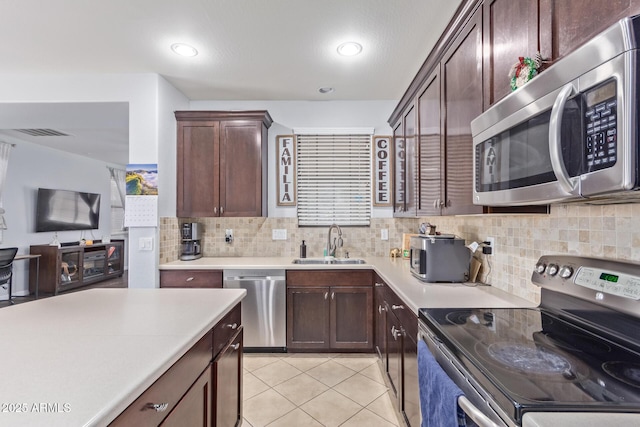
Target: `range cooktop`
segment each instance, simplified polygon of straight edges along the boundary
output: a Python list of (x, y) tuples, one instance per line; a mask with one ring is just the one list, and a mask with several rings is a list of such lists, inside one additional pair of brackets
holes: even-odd
[[(640, 283), (628, 270), (639, 266), (613, 267), (609, 264), (595, 268), (579, 266), (575, 260), (564, 257), (558, 261), (572, 273), (562, 278), (556, 276), (561, 267), (548, 260), (540, 260), (544, 267), (537, 267), (532, 281), (542, 287), (542, 305), (538, 308), (420, 309), (419, 319), (446, 347), (507, 415), (519, 424), (525, 411), (640, 412), (640, 319), (634, 310), (640, 310), (634, 291)], [(585, 271), (599, 280), (583, 284)], [(613, 280), (621, 280), (617, 289), (608, 289)]]

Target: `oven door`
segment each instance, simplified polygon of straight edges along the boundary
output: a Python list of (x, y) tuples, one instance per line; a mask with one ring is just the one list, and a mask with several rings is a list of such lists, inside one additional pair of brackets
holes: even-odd
[(465, 394), (458, 399), (458, 404), (468, 417), (474, 421), (480, 427), (517, 427), (517, 425), (510, 421), (507, 423), (502, 419), (509, 419), (506, 414), (501, 417), (497, 412), (502, 412), (475, 380), (462, 366), (455, 357), (436, 336), (429, 330), (422, 320), (419, 324), (419, 339), (423, 340), (435, 358), (447, 374)]

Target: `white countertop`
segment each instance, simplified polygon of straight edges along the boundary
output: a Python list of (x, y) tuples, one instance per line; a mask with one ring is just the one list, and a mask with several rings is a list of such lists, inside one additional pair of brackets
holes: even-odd
[(23, 426), (106, 426), (171, 366), (245, 296), (246, 290), (217, 289), (92, 289), (29, 302), (0, 309), (0, 358), (3, 367), (0, 382), (0, 425)]
[(189, 261), (176, 261), (160, 265), (160, 270), (232, 269), (236, 268), (257, 269), (283, 269), (292, 270), (343, 269), (347, 270), (360, 269), (372, 269), (382, 277), (385, 281), (412, 310), (417, 314), (419, 308), (459, 308), (470, 307), (493, 308), (526, 307), (536, 307), (536, 304), (493, 287), (474, 283), (426, 283), (419, 280), (410, 273), (408, 260), (400, 258), (380, 257), (364, 257), (366, 264), (294, 264), (292, 257), (204, 257), (197, 260)]

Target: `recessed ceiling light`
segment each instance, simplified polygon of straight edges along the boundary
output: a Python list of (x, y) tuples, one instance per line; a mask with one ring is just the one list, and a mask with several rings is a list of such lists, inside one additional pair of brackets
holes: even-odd
[(193, 57), (197, 55), (198, 51), (193, 47), (187, 44), (181, 43), (175, 43), (171, 45), (171, 48), (176, 54), (187, 57)]
[(338, 46), (337, 50), (340, 55), (345, 56), (354, 56), (360, 54), (362, 51), (362, 47), (359, 43), (353, 42), (345, 42)]
[(328, 94), (334, 92), (334, 88), (332, 87), (320, 87), (318, 90), (319, 93), (324, 94)]

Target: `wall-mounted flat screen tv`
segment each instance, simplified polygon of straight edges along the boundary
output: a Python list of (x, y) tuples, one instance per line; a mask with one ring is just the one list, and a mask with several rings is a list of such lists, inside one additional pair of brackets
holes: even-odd
[(100, 194), (73, 191), (39, 188), (37, 197), (36, 218), (36, 232), (64, 231), (69, 230), (85, 230), (98, 229), (99, 225), (100, 201)]

